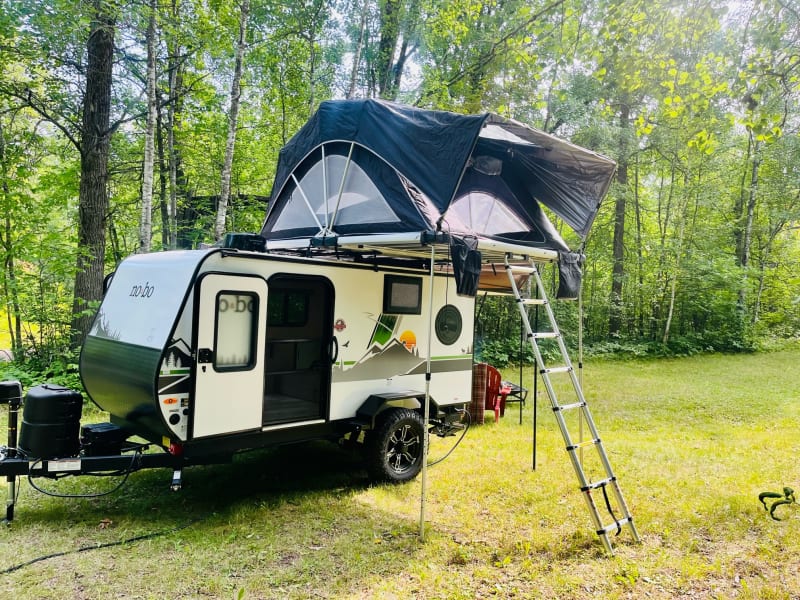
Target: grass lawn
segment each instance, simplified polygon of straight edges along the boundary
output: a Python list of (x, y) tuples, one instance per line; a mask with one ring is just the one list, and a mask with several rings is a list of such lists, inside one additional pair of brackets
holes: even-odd
[[(790, 486), (800, 491), (800, 368), (800, 348), (771, 353), (634, 362), (588, 362), (583, 382), (597, 425), (643, 540), (635, 545), (626, 529), (614, 539), (615, 555), (608, 558), (595, 534), (546, 397), (539, 397), (537, 470), (531, 471), (531, 401), (521, 427), (514, 406), (499, 423), (473, 427), (449, 459), (429, 470), (425, 541), (418, 536), (421, 480), (400, 486), (369, 486), (356, 455), (323, 443), (246, 454), (233, 463), (186, 470), (182, 492), (171, 493), (166, 470), (134, 473), (120, 493), (89, 500), (51, 498), (34, 492), (24, 480), (13, 525), (0, 529), (0, 571), (44, 555), (65, 553), (0, 575), (0, 598), (113, 598), (140, 599), (239, 598), (735, 598), (800, 599), (800, 508), (795, 504), (777, 509), (782, 521), (771, 520), (758, 501), (759, 492)], [(63, 492), (87, 492), (111, 488), (112, 480), (82, 478), (57, 481), (37, 480), (42, 487)], [(431, 459), (446, 451), (453, 439), (433, 439)], [(104, 546), (140, 536), (138, 542)]]

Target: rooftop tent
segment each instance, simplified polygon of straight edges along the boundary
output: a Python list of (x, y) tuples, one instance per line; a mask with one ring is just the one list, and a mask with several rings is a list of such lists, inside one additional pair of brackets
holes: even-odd
[(267, 216), (261, 233), (269, 242), (391, 233), (419, 233), (443, 230), (456, 235), (468, 235), (520, 245), (560, 251), (568, 249), (539, 205), (544, 205), (583, 237), (587, 234), (616, 167), (611, 160), (514, 121), (490, 114), (468, 116), (442, 111), (425, 110), (374, 100), (323, 101), (318, 111), (282, 149)]

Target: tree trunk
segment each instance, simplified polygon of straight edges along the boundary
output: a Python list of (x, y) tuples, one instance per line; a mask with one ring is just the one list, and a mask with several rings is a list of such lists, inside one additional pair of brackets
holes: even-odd
[(112, 258), (114, 265), (118, 265), (123, 260), (123, 250), (120, 245), (119, 238), (114, 219), (114, 214), (112, 210), (107, 216), (108, 238), (111, 249)]
[(146, 93), (147, 99), (147, 110), (142, 185), (141, 211), (139, 229), (139, 244), (136, 252), (145, 253), (151, 251), (152, 227), (153, 188), (155, 154), (155, 137), (157, 102), (156, 93), (156, 70), (155, 35), (156, 0), (151, 0), (146, 35), (147, 59)]
[(369, 0), (363, 0), (360, 21), (359, 34), (353, 59), (350, 83), (346, 97), (348, 100), (354, 97), (358, 76), (358, 68), (361, 61), (361, 55), (363, 50), (369, 4)]
[(754, 149), (752, 158), (750, 184), (748, 192), (748, 199), (744, 223), (741, 256), (740, 262), (742, 267), (747, 268), (750, 262), (752, 238), (756, 203), (757, 203), (757, 192), (759, 176), (760, 160), (759, 149), (756, 142)]
[(115, 26), (115, 16), (109, 13), (110, 5), (103, 0), (94, 0), (94, 12), (87, 44), (87, 55), (86, 88), (83, 105), (81, 155), (81, 176), (79, 193), (78, 253), (72, 314), (72, 343), (74, 348), (81, 344), (91, 325), (96, 303), (101, 299), (104, 274), (105, 242), (105, 230), (109, 201), (107, 188), (108, 178), (108, 159), (111, 131), (109, 127)]
[(670, 292), (666, 320), (662, 340), (662, 342), (665, 346), (669, 340), (672, 321), (674, 315), (677, 284), (680, 275), (683, 243), (685, 230), (685, 214), (680, 214), (678, 218), (680, 219), (674, 271), (671, 276), (670, 287)]
[[(169, 238), (167, 247), (173, 249), (178, 247), (178, 228), (177, 217), (178, 195), (185, 191), (185, 178), (182, 172), (181, 159), (179, 151), (176, 145), (175, 134), (181, 123), (181, 111), (183, 92), (183, 65), (180, 55), (182, 49), (176, 37), (170, 36), (168, 43), (169, 65), (169, 94), (167, 112), (167, 145), (169, 181), (168, 226)], [(178, 6), (178, 0), (172, 0), (171, 10), (173, 20), (177, 22), (180, 18)]]
[(393, 75), (394, 56), (400, 33), (400, 20), (402, 9), (402, 3), (398, 0), (382, 0), (380, 4), (381, 10), (381, 32), (379, 42), (376, 70), (378, 75), (378, 93), (381, 98), (393, 100), (396, 94), (393, 84), (394, 80)]
[(628, 191), (628, 152), (625, 137), (629, 128), (629, 108), (624, 101), (620, 110), (619, 124), (622, 138), (621, 147), (616, 178), (619, 185), (615, 204), (614, 219), (614, 232), (612, 245), (613, 261), (609, 321), (609, 335), (617, 337), (621, 334), (623, 292), (623, 284), (625, 275), (624, 260), (624, 240), (626, 209), (626, 202)]
[(236, 46), (235, 63), (230, 98), (230, 108), (228, 118), (228, 130), (223, 167), (222, 169), (220, 194), (214, 231), (214, 239), (218, 240), (222, 238), (225, 230), (227, 211), (230, 196), (232, 165), (233, 161), (241, 91), (240, 86), (244, 53), (246, 45), (246, 30), (250, 7), (250, 0), (242, 0), (240, 14), (239, 33)]
[(637, 155), (634, 167), (634, 199), (636, 223), (637, 274), (638, 276), (638, 289), (636, 293), (637, 316), (636, 327), (638, 337), (643, 337), (645, 328), (644, 323), (645, 303), (644, 292), (644, 267), (643, 244), (642, 226), (641, 209), (639, 193), (639, 160)]
[(742, 207), (744, 213), (741, 218), (743, 225), (741, 232), (741, 245), (739, 259), (739, 263), (742, 268), (742, 280), (738, 295), (737, 306), (742, 316), (746, 315), (747, 305), (747, 290), (749, 283), (748, 269), (750, 261), (754, 219), (757, 200), (757, 193), (760, 163), (760, 150), (757, 140), (751, 143), (752, 149), (750, 179), (750, 183), (747, 193), (747, 205)]
[(170, 224), (169, 203), (167, 178), (168, 174), (164, 144), (164, 125), (162, 115), (163, 101), (159, 93), (158, 100), (156, 126), (156, 149), (158, 158), (159, 172), (159, 208), (162, 227), (161, 230), (161, 245), (162, 249), (166, 249), (170, 248)]
[(312, 24), (312, 30), (308, 37), (309, 61), (309, 95), (307, 107), (308, 107), (308, 118), (312, 117), (315, 111), (316, 107), (316, 98), (315, 94), (317, 73), (317, 56), (315, 31)]
[[(4, 226), (5, 228), (4, 235), (0, 235), (0, 240), (4, 253), (4, 265), (3, 290), (6, 301), (6, 312), (9, 332), (11, 339), (12, 356), (22, 356), (21, 310), (18, 293), (15, 269), (13, 234), (13, 228), (10, 214), (6, 213)], [(3, 204), (7, 205), (11, 201), (6, 164), (5, 135), (0, 121), (0, 165), (2, 165), (2, 191), (4, 198)]]
[[(737, 265), (741, 266), (743, 251), (743, 238), (744, 208), (746, 203), (747, 191), (747, 183), (748, 175), (747, 168), (743, 168), (739, 192), (734, 204), (734, 214), (733, 233)], [(749, 166), (752, 153), (752, 137), (748, 137), (748, 142), (745, 160), (745, 167)]]

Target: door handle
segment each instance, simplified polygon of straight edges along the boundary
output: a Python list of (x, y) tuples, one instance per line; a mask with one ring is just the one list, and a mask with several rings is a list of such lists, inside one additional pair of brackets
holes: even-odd
[(330, 351), (331, 359), (331, 364), (336, 363), (338, 356), (339, 349), (337, 337), (332, 335)]
[(208, 348), (202, 348), (198, 350), (197, 359), (198, 364), (209, 363), (213, 362), (213, 350)]

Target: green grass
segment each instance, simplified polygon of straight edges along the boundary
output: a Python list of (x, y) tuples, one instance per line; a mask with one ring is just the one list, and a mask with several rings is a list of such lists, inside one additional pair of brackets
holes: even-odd
[[(0, 576), (0, 598), (236, 598), (241, 591), (244, 598), (734, 598), (797, 599), (800, 595), (800, 506), (778, 508), (782, 521), (772, 521), (758, 502), (758, 492), (790, 486), (799, 491), (800, 348), (771, 353), (649, 361), (587, 363), (583, 385), (601, 435), (643, 540), (635, 545), (626, 529), (614, 540), (615, 556), (606, 556), (592, 526), (546, 397), (539, 397), (537, 470), (531, 471), (531, 401), (521, 427), (514, 406), (499, 423), (473, 427), (450, 458), (429, 470), (424, 542), (419, 538), (420, 479), (403, 486), (369, 486), (357, 456), (322, 442), (242, 455), (232, 464), (188, 469), (181, 493), (168, 492), (168, 471), (134, 473), (120, 493), (92, 500), (57, 499), (37, 494), (23, 481), (14, 524), (0, 530), (0, 570), (50, 553), (71, 552)], [(82, 478), (44, 483), (55, 489), (86, 492), (110, 486), (112, 481)], [(76, 551), (155, 532), (165, 533), (129, 544)], [(441, 455), (452, 441), (433, 438), (431, 459)]]

